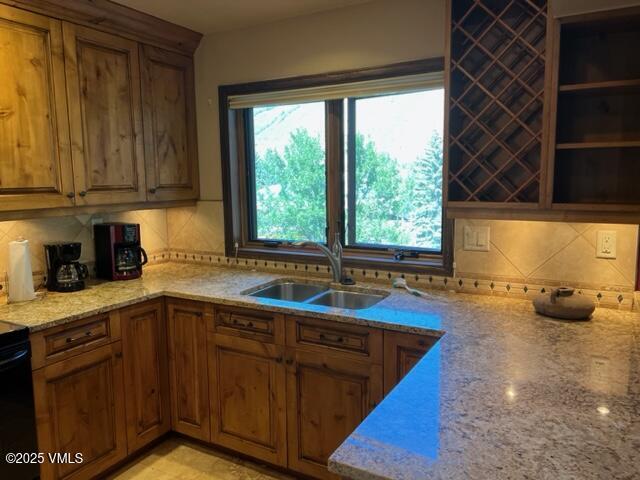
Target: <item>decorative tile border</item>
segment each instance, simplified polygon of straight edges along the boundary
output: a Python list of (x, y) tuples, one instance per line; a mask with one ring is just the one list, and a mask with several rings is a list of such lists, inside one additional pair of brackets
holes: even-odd
[[(566, 282), (543, 282), (537, 279), (534, 283), (502, 278), (491, 279), (460, 276), (447, 277), (432, 275), (419, 275), (379, 270), (361, 269), (349, 269), (349, 274), (357, 281), (364, 281), (389, 285), (391, 279), (398, 277), (406, 278), (407, 284), (414, 288), (447, 290), (464, 293), (503, 296), (525, 299), (533, 299), (536, 295), (548, 292), (560, 286), (567, 286)], [(227, 257), (217, 253), (180, 250), (173, 249), (168, 252), (169, 261), (273, 272), (280, 273), (286, 272), (293, 275), (312, 276), (327, 278), (331, 274), (330, 266), (305, 264)], [(640, 306), (640, 293), (636, 295), (636, 300), (634, 304), (634, 291), (622, 289), (595, 288), (586, 284), (576, 285), (578, 293), (589, 297), (600, 307), (628, 310)]]
[[(392, 279), (398, 277), (404, 278), (409, 286), (420, 289), (435, 289), (453, 291), (462, 293), (513, 297), (523, 299), (533, 299), (536, 295), (550, 291), (565, 283), (543, 282), (537, 281), (533, 283), (501, 278), (497, 279), (472, 278), (465, 276), (448, 277), (432, 275), (419, 275), (379, 270), (361, 269), (348, 269), (349, 273), (355, 280), (389, 285)], [(266, 271), (276, 273), (286, 273), (298, 276), (329, 278), (331, 273), (330, 267), (326, 265), (278, 262), (254, 259), (234, 258), (215, 253), (180, 250), (162, 250), (149, 253), (149, 264), (153, 265), (170, 262), (174, 262), (250, 270)], [(628, 310), (640, 310), (640, 293), (621, 289), (591, 288), (578, 286), (578, 293), (588, 296), (600, 307)], [(34, 272), (34, 283), (42, 286), (44, 278), (43, 272)], [(6, 295), (6, 279), (3, 275), (0, 279), (0, 296)], [(93, 264), (88, 264), (90, 272), (93, 272)]]

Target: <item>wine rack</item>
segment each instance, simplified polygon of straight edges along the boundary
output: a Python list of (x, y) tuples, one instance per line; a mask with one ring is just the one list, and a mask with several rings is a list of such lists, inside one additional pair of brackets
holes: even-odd
[(448, 199), (450, 205), (460, 202), (490, 202), (516, 205), (535, 204), (540, 200), (542, 140), (545, 75), (545, 53), (547, 18), (547, 2), (542, 0), (453, 0), (451, 4), (449, 86), (450, 91), (449, 106)]

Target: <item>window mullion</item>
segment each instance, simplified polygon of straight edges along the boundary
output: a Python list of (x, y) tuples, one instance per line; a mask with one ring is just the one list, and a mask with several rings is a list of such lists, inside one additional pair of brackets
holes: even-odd
[(253, 108), (243, 110), (243, 121), (245, 164), (247, 203), (246, 216), (248, 232), (248, 239), (255, 239), (257, 235), (256, 203), (255, 178), (255, 156), (254, 135)]
[(342, 100), (332, 100), (326, 102), (326, 173), (327, 195), (327, 239), (328, 245), (332, 245), (336, 231), (344, 238), (344, 153), (344, 108)]
[(355, 98), (348, 98), (347, 132), (348, 154), (346, 159), (347, 163), (347, 210), (348, 214), (347, 229), (347, 245), (356, 245), (356, 151), (356, 121)]

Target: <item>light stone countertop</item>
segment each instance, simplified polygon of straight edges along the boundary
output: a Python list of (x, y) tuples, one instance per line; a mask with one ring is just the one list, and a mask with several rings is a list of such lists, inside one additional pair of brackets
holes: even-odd
[(535, 315), (529, 301), (497, 297), (430, 291), (426, 299), (414, 297), (398, 289), (386, 289), (390, 296), (369, 309), (353, 311), (249, 297), (240, 293), (284, 276), (276, 274), (181, 264), (166, 264), (146, 268), (143, 280), (96, 284), (83, 291), (70, 294), (47, 294), (44, 299), (22, 304), (0, 306), (0, 320), (27, 325), (34, 331), (163, 295), (300, 314), (311, 313), (315, 317), (392, 329), (443, 335), (437, 344), (331, 456), (329, 469), (352, 479), (618, 479), (640, 479), (640, 314), (598, 308), (590, 322), (563, 322)]

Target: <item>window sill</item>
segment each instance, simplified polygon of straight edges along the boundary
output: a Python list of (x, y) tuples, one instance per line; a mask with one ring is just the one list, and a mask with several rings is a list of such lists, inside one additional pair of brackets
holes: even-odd
[[(346, 251), (343, 258), (345, 271), (358, 269), (388, 271), (424, 275), (436, 275), (447, 276), (452, 274), (452, 266), (446, 264), (446, 256), (439, 256), (435, 255), (418, 259), (395, 260), (392, 256), (354, 254)], [(289, 248), (283, 247), (271, 248), (259, 246), (246, 246), (238, 249), (238, 258), (284, 263), (295, 263), (329, 265), (325, 255), (312, 248)], [(227, 252), (228, 256), (234, 256), (234, 252)]]

